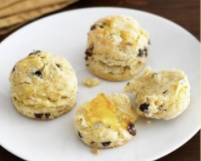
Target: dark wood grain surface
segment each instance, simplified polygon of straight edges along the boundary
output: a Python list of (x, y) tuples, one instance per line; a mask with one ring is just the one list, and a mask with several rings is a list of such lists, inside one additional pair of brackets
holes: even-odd
[[(58, 12), (74, 9), (88, 7), (106, 6), (123, 7), (129, 8), (136, 9), (149, 12), (159, 15), (168, 19), (180, 25), (186, 29), (191, 33), (200, 41), (200, 4), (199, 0), (80, 0), (80, 1), (70, 6), (69, 6)], [(160, 159), (157, 161), (200, 161), (200, 131), (194, 137), (181, 147), (175, 151)], [(0, 146), (0, 161), (21, 161), (23, 160), (15, 156)], [(0, 41), (1, 41), (12, 33), (6, 35), (0, 36)]]

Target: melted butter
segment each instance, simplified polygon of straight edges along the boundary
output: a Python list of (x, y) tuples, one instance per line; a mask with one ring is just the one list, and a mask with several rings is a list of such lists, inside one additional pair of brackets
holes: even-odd
[(123, 40), (127, 40), (126, 39), (130, 38), (130, 36), (129, 32), (125, 31), (121, 31), (120, 35)]
[(86, 110), (87, 110), (87, 114), (85, 115), (85, 119), (88, 123), (88, 124), (92, 126), (98, 124), (96, 123), (101, 123), (104, 125), (102, 126), (108, 127), (113, 129), (117, 129), (121, 127), (126, 128), (127, 128), (128, 124), (134, 121), (130, 116), (120, 111), (119, 108), (115, 107), (115, 104), (111, 101), (102, 93), (101, 93), (94, 99), (93, 99), (87, 107)]
[(173, 89), (176, 91), (178, 87), (179, 83), (177, 82), (173, 84)]

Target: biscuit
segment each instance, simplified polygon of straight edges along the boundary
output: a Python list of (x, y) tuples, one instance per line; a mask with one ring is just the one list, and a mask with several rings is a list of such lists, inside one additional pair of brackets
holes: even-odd
[(11, 93), (11, 97), (14, 105), (19, 112), (25, 116), (30, 118), (41, 119), (52, 119), (61, 115), (67, 112), (73, 108), (76, 102), (76, 96), (78, 88), (77, 85), (77, 80), (75, 72), (68, 61), (64, 57), (53, 55), (47, 52), (35, 51), (25, 58), (17, 62), (10, 74)]
[(108, 16), (110, 17), (103, 18), (94, 23), (91, 27), (91, 29), (88, 35), (88, 39), (86, 53), (85, 51), (86, 56), (85, 58), (87, 67), (90, 72), (99, 77), (107, 80), (116, 81), (120, 81), (129, 79), (133, 77), (134, 75), (139, 73), (145, 66), (148, 53), (147, 47), (149, 42), (149, 36), (147, 32), (143, 29), (142, 29), (137, 21), (130, 17), (122, 16)]
[(122, 145), (126, 143), (136, 135), (136, 129), (134, 123), (137, 118), (137, 115), (134, 110), (133, 107), (128, 98), (125, 94), (120, 94), (116, 93), (107, 95), (100, 93), (96, 98), (89, 102), (86, 102), (79, 107), (76, 112), (75, 117), (75, 121), (74, 125), (75, 125), (76, 132), (79, 137), (84, 143), (93, 148), (108, 148), (117, 147)]
[(145, 72), (139, 77), (135, 77), (125, 86), (124, 91), (127, 92), (134, 93), (136, 98), (135, 99), (136, 103), (138, 104), (137, 111), (139, 115), (149, 118), (162, 119), (168, 120), (176, 117), (182, 113), (188, 106), (190, 102), (190, 85), (186, 75), (180, 70), (173, 70), (169, 71), (165, 70), (158, 72), (151, 71), (148, 67)]

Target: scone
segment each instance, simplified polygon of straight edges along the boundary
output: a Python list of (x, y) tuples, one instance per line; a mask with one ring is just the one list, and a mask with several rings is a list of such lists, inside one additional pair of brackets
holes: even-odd
[(149, 67), (141, 76), (135, 77), (125, 86), (124, 91), (127, 92), (134, 93), (136, 97), (135, 101), (138, 105), (137, 112), (141, 115), (148, 118), (163, 119), (167, 120), (172, 119), (176, 117), (182, 113), (188, 106), (190, 102), (190, 87), (189, 82), (186, 75), (182, 71), (178, 70), (174, 70), (168, 71), (166, 70), (158, 72), (153, 72)]
[(116, 93), (108, 95), (101, 93), (90, 102), (86, 102), (79, 107), (75, 115), (75, 126), (76, 132), (80, 139), (89, 146), (95, 148), (108, 148), (117, 147), (122, 145), (126, 143), (136, 135), (136, 129), (134, 123), (137, 117), (137, 115), (134, 110), (128, 98), (125, 94), (120, 94)]
[(144, 67), (147, 59), (148, 51), (147, 47), (149, 42), (149, 36), (147, 32), (143, 29), (142, 29), (137, 21), (130, 17), (122, 16), (110, 16), (99, 20), (92, 25), (89, 33), (88, 34), (88, 39), (87, 48), (85, 54), (86, 65), (89, 71), (95, 75), (104, 79), (114, 81), (119, 81), (126, 80), (132, 78), (136, 74), (140, 72)]
[(77, 80), (75, 72), (68, 61), (64, 57), (53, 55), (47, 52), (35, 51), (25, 58), (17, 62), (10, 74), (11, 91), (11, 95), (14, 105), (19, 112), (24, 115), (30, 118), (43, 119), (52, 119), (61, 115), (70, 110), (74, 107), (76, 102), (77, 86)]

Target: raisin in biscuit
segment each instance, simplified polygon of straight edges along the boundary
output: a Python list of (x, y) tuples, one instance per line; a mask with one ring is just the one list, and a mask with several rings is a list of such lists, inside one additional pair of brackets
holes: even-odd
[(149, 41), (149, 36), (147, 32), (143, 29), (142, 29), (137, 21), (130, 17), (122, 16), (110, 16), (99, 20), (92, 25), (90, 31), (88, 35), (88, 39), (87, 48), (85, 54), (86, 64), (89, 71), (95, 75), (104, 79), (115, 81), (119, 81), (126, 80), (131, 78), (142, 70), (145, 65), (148, 53), (147, 48)]
[(75, 72), (69, 63), (64, 57), (53, 55), (47, 52), (35, 51), (25, 58), (17, 62), (10, 75), (11, 90), (11, 94), (12, 100), (17, 110), (22, 114), (30, 118), (43, 119), (52, 119), (61, 115), (73, 108), (76, 102), (77, 84), (77, 80)]
[(95, 148), (108, 148), (117, 147), (122, 145), (126, 143), (136, 135), (136, 130), (134, 125), (135, 119), (136, 121), (137, 116), (127, 96), (123, 94), (116, 94), (118, 93), (107, 95), (100, 93), (97, 97), (90, 102), (86, 102), (79, 107), (75, 115), (75, 126), (76, 132), (81, 140), (89, 146)]
[(178, 70), (166, 71), (166, 70), (159, 72), (153, 72), (149, 67), (141, 76), (135, 77), (125, 86), (124, 91), (127, 92), (134, 93), (136, 97), (136, 102), (138, 105), (137, 112), (141, 115), (148, 118), (152, 118), (169, 120), (174, 118), (181, 114), (188, 106), (190, 102), (190, 87), (189, 82), (186, 75), (182, 71)]

